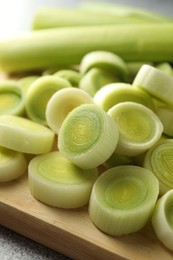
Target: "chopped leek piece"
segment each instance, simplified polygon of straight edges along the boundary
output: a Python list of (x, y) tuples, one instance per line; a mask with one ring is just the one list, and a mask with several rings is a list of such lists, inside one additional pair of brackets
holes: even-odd
[(57, 76), (58, 76), (63, 78), (69, 81), (72, 86), (75, 87), (79, 87), (79, 84), (82, 76), (81, 75), (78, 71), (76, 71), (69, 69), (66, 69), (57, 71), (52, 75)]
[(123, 59), (119, 56), (111, 52), (105, 51), (92, 51), (94, 52), (90, 52), (83, 57), (80, 64), (80, 70), (82, 74), (83, 74), (87, 73), (90, 69), (95, 68), (101, 68), (105, 70), (107, 70), (113, 73), (121, 79), (126, 81), (127, 79), (128, 71), (127, 66)]
[(105, 162), (111, 155), (114, 151), (116, 147), (118, 140), (119, 136), (119, 132), (116, 124), (112, 118), (103, 110), (94, 104), (84, 104), (74, 109), (68, 114), (63, 122), (59, 132), (58, 139), (58, 147), (61, 152), (70, 160), (75, 164), (82, 168), (93, 168), (98, 166)]
[(17, 81), (9, 80), (5, 79), (7, 80), (1, 80), (0, 83), (0, 115), (8, 114), (13, 115), (23, 115), (24, 113), (24, 105), (23, 94), (21, 90), (20, 85)]
[(9, 115), (2, 115), (4, 116), (0, 116), (0, 146), (1, 146), (17, 151), (25, 153), (38, 154), (49, 152), (52, 148), (54, 140), (54, 135), (53, 131), (46, 127), (42, 125), (32, 121), (28, 119), (17, 116)]
[(0, 182), (5, 182), (13, 180), (18, 178), (24, 174), (27, 170), (27, 162), (25, 156), (24, 157), (23, 153), (17, 152), (4, 147), (0, 147)]
[(173, 189), (172, 189), (168, 191), (158, 200), (154, 209), (151, 221), (152, 221), (152, 225), (156, 234), (159, 239), (164, 245), (166, 247), (172, 251), (173, 251)]
[(155, 67), (158, 69), (171, 76), (173, 76), (173, 69), (171, 65), (169, 64), (171, 63), (165, 62), (159, 64)]
[(156, 107), (156, 113), (163, 125), (163, 133), (169, 136), (169, 137), (173, 137), (173, 106), (169, 106), (163, 105), (164, 106), (160, 106)]
[(21, 88), (24, 95), (25, 96), (27, 94), (28, 90), (32, 84), (36, 79), (38, 79), (39, 76), (33, 75), (29, 76), (27, 76), (20, 79), (19, 79), (18, 83), (19, 81)]
[(81, 105), (82, 104), (93, 103), (93, 99), (92, 98), (89, 94), (82, 90), (77, 88), (65, 88), (58, 91), (52, 95), (47, 104), (46, 111), (46, 118), (48, 126), (57, 134), (58, 134), (60, 128), (64, 120), (68, 113), (74, 109), (76, 107)]
[(120, 79), (112, 73), (104, 69), (96, 68), (92, 68), (84, 75), (83, 76), (80, 81), (79, 87), (84, 90), (92, 96), (94, 96), (98, 90), (104, 86), (105, 85), (110, 84), (108, 83), (119, 82), (120, 80)]
[(106, 85), (99, 90), (98, 90), (94, 96), (94, 100), (96, 104), (100, 106), (106, 111), (107, 111), (112, 107), (118, 103), (128, 101), (140, 103), (144, 105), (153, 110), (154, 110), (154, 103), (152, 98), (144, 91), (132, 86), (131, 84), (125, 83), (112, 83), (107, 85)]
[(159, 99), (164, 102), (168, 104), (173, 105), (173, 77), (154, 67), (149, 65), (143, 65), (139, 71), (138, 72), (133, 82), (133, 86), (136, 86), (144, 90), (154, 97)]
[(30, 87), (27, 93), (25, 102), (26, 110), (28, 117), (32, 120), (41, 124), (46, 125), (47, 125), (47, 123), (45, 113), (47, 104), (52, 95), (57, 91), (63, 88), (65, 88), (72, 87), (70, 83), (66, 80), (57, 76), (47, 75), (48, 76), (43, 76), (34, 81)]
[(144, 161), (144, 167), (152, 171), (154, 175), (158, 178), (160, 187), (160, 193), (161, 195), (165, 194), (168, 190), (173, 189), (173, 173), (172, 169), (173, 153), (173, 139), (166, 139), (160, 142), (159, 142), (151, 148), (149, 150), (146, 154)]
[(114, 236), (118, 236), (127, 234), (138, 231), (143, 228), (150, 219), (152, 214), (153, 209), (156, 203), (159, 191), (159, 186), (157, 178), (148, 170), (141, 167), (131, 165), (121, 166), (114, 167), (106, 171), (98, 177), (93, 187), (91, 194), (89, 205), (89, 214), (92, 221), (99, 229), (107, 234)]
[(146, 151), (156, 143), (160, 138), (163, 132), (163, 128), (162, 124), (156, 114), (150, 109), (141, 104), (133, 102), (123, 102), (116, 105), (109, 109), (108, 113), (115, 121), (118, 127), (120, 134), (118, 144), (115, 151), (120, 154), (128, 156), (136, 156)]
[(58, 151), (54, 151), (46, 154), (37, 156), (30, 161), (28, 169), (29, 181), (29, 185), (32, 195), (37, 199), (42, 202), (51, 206), (63, 208), (76, 208), (81, 207), (88, 204), (92, 187), (98, 175), (98, 171), (97, 168), (86, 170), (80, 168), (76, 166), (72, 163)]

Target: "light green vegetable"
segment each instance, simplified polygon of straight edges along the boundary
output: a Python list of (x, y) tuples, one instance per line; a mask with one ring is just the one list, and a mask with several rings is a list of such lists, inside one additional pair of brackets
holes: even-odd
[(155, 113), (150, 109), (141, 104), (133, 102), (123, 102), (114, 106), (108, 110), (108, 114), (113, 118), (117, 125), (120, 133), (118, 143), (115, 151), (119, 154), (130, 156), (136, 156), (146, 151), (150, 148), (159, 140), (161, 136), (163, 131), (163, 127), (161, 122)]
[(50, 127), (57, 135), (59, 131), (62, 124), (64, 120), (68, 114), (70, 112), (75, 108), (83, 104), (93, 103), (93, 100), (90, 95), (83, 90), (76, 88), (63, 88), (65, 89), (61, 89), (52, 95), (47, 104), (46, 109), (45, 116), (46, 114), (46, 120), (49, 127)]
[(148, 170), (141, 167), (135, 166), (117, 166), (106, 171), (101, 175), (97, 179), (93, 187), (90, 199), (89, 206), (89, 214), (91, 219), (96, 226), (103, 232), (112, 236), (118, 236), (127, 234), (135, 232), (143, 228), (150, 219), (153, 210), (157, 200), (159, 190), (159, 186), (157, 178)]
[(34, 81), (30, 87), (27, 93), (25, 102), (26, 112), (29, 118), (34, 121), (44, 125), (47, 125), (46, 116), (45, 114), (48, 101), (55, 92), (63, 88), (68, 88), (72, 87), (70, 83), (66, 80), (57, 76), (56, 76), (46, 75), (48, 76), (43, 76)]
[(84, 56), (85, 55), (90, 52), (99, 50), (112, 52), (119, 56), (126, 61), (134, 61), (161, 62), (165, 59), (168, 63), (173, 61), (173, 51), (172, 47), (173, 37), (173, 23), (167, 24), (156, 24), (116, 25), (94, 26), (63, 28), (42, 30), (31, 32), (9, 39), (0, 40), (0, 69), (9, 72), (23, 71), (37, 69), (44, 69), (52, 67), (56, 67), (79, 64)]
[(79, 87), (79, 83), (81, 79), (82, 76), (81, 75), (79, 72), (71, 69), (63, 69), (65, 70), (60, 70), (54, 73), (54, 76), (58, 76), (63, 78), (69, 81), (73, 87)]
[(28, 165), (25, 157), (22, 153), (14, 151), (4, 147), (0, 147), (0, 182), (5, 182), (14, 180), (18, 178), (24, 174), (27, 170), (27, 165)]
[(173, 69), (171, 65), (171, 64), (168, 63), (168, 62), (164, 62), (159, 64), (155, 67), (158, 69), (171, 76), (173, 76)]
[(29, 163), (28, 173), (29, 175), (29, 184), (32, 195), (37, 199), (42, 202), (51, 206), (63, 208), (76, 208), (81, 207), (88, 204), (91, 191), (93, 185), (98, 175), (98, 171), (96, 168), (94, 169), (85, 170), (78, 167), (73, 164), (58, 151), (54, 151), (43, 155), (37, 156)]
[(172, 251), (173, 251), (173, 189), (172, 189), (167, 192), (157, 201), (156, 206), (153, 213), (152, 218), (152, 225), (156, 234), (158, 238), (163, 244), (166, 247)]
[(54, 135), (53, 131), (46, 127), (30, 120), (28, 119), (17, 116), (9, 115), (2, 115), (4, 116), (0, 116), (0, 146), (2, 146), (13, 150), (18, 151), (23, 153), (38, 154), (49, 152), (52, 148), (54, 140)]
[(88, 169), (96, 167), (104, 163), (111, 155), (114, 151), (116, 147), (118, 140), (119, 136), (119, 132), (115, 122), (106, 112), (94, 104), (83, 104), (76, 108), (71, 111), (66, 117), (63, 122), (58, 135), (58, 147), (60, 151), (65, 156), (75, 164), (80, 167)]

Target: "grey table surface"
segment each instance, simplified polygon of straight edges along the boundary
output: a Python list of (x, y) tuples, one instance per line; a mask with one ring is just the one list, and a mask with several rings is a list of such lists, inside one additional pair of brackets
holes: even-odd
[[(32, 18), (34, 14), (38, 7), (42, 6), (63, 7), (74, 7), (85, 1), (79, 0), (65, 0), (61, 1), (55, 0), (56, 1), (50, 0), (6, 0), (4, 1), (0, 0), (0, 39), (5, 37), (10, 37), (22, 32), (29, 30), (31, 25)], [(70, 258), (43, 246), (19, 234), (4, 227), (0, 226), (0, 260), (16, 260), (20, 259), (25, 260), (35, 260), (33, 259), (41, 260), (70, 259)], [(143, 1), (137, 0), (111, 0), (106, 2), (137, 7), (141, 7), (147, 9), (151, 11), (156, 11), (166, 15), (173, 16), (173, 0), (147, 0)]]

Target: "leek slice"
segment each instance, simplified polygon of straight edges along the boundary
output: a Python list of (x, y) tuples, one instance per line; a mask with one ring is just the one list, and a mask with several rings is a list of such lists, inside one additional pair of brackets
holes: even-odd
[(101, 107), (107, 112), (110, 108), (119, 103), (128, 101), (140, 103), (148, 107), (153, 110), (154, 110), (154, 103), (151, 97), (146, 93), (138, 88), (134, 87), (133, 88), (131, 84), (125, 83), (114, 83), (106, 85), (99, 90), (98, 90), (94, 96), (94, 102)]
[(93, 100), (89, 94), (82, 90), (77, 88), (66, 88), (58, 91), (52, 95), (47, 104), (46, 111), (46, 118), (48, 126), (57, 134), (58, 134), (60, 128), (64, 120), (70, 111), (71, 111), (76, 107), (82, 104), (93, 103)]
[(79, 85), (82, 75), (77, 71), (75, 71), (71, 69), (63, 69), (65, 70), (60, 70), (56, 72), (52, 75), (57, 76), (58, 76), (63, 78), (69, 81), (72, 86), (75, 87), (79, 87)]
[(29, 118), (30, 119), (41, 124), (46, 125), (47, 125), (47, 123), (45, 113), (46, 107), (49, 100), (52, 95), (57, 91), (63, 88), (72, 87), (70, 83), (66, 80), (57, 76), (47, 75), (48, 76), (43, 76), (34, 81), (30, 87), (27, 93), (25, 103), (26, 108), (26, 112)]
[(156, 143), (160, 138), (163, 132), (163, 127), (161, 122), (155, 113), (150, 109), (141, 104), (133, 102), (123, 102), (116, 105), (109, 109), (108, 113), (115, 121), (118, 127), (120, 134), (118, 144), (116, 148), (116, 152), (123, 155), (130, 156), (136, 156), (146, 151)]
[(173, 173), (172, 169), (173, 153), (173, 139), (167, 139), (160, 142), (159, 142), (149, 150), (146, 154), (144, 161), (144, 167), (152, 171), (154, 175), (158, 178), (160, 187), (160, 193), (161, 195), (165, 194), (168, 190), (173, 189)]
[(92, 96), (94, 96), (98, 90), (104, 86), (105, 85), (110, 84), (108, 83), (118, 82), (120, 81), (119, 78), (112, 73), (104, 69), (96, 68), (92, 68), (84, 75), (83, 76), (80, 81), (79, 87), (84, 90)]
[(23, 94), (17, 81), (9, 80), (5, 79), (7, 80), (4, 80), (0, 81), (0, 115), (8, 114), (13, 115), (23, 115), (24, 113), (24, 105)]
[(164, 102), (168, 104), (173, 105), (173, 77), (168, 75), (162, 71), (161, 70), (149, 65), (143, 65), (139, 71), (138, 72), (133, 82), (133, 86), (136, 86), (144, 90), (154, 97), (159, 99)]
[(59, 132), (58, 139), (58, 147), (60, 151), (65, 156), (75, 164), (82, 168), (93, 168), (98, 166), (105, 162), (111, 155), (114, 151), (116, 147), (118, 140), (119, 136), (119, 132), (116, 124), (112, 118), (103, 110), (94, 104), (83, 104), (76, 108), (71, 111), (67, 116), (63, 122)]
[(18, 81), (20, 84), (20, 86), (22, 90), (24, 96), (24, 98), (27, 93), (29, 89), (33, 82), (39, 78), (39, 76), (35, 75), (30, 75), (32, 76), (27, 76), (20, 79)]
[(157, 178), (148, 170), (141, 167), (135, 166), (120, 166), (114, 167), (106, 171), (101, 175), (97, 179), (93, 187), (90, 199), (89, 206), (89, 214), (92, 221), (100, 230), (110, 235), (114, 236), (118, 236), (138, 231), (144, 227), (151, 217), (152, 212), (157, 200), (158, 195), (159, 191), (159, 186)]
[(58, 151), (54, 151), (43, 155), (37, 156), (30, 161), (28, 169), (29, 182), (29, 186), (32, 194), (35, 198), (42, 202), (51, 206), (63, 208), (76, 208), (81, 207), (88, 204), (91, 191), (93, 185), (98, 175), (98, 171), (97, 168), (86, 170), (80, 168), (76, 166), (72, 163)]
[(17, 116), (9, 115), (2, 115), (4, 116), (0, 116), (0, 146), (1, 146), (17, 151), (25, 153), (38, 154), (49, 152), (52, 148), (54, 140), (54, 135), (53, 131), (46, 127), (42, 125), (32, 121), (28, 119)]
[(18, 178), (24, 174), (27, 170), (27, 162), (25, 157), (22, 153), (14, 151), (4, 147), (0, 147), (0, 182), (5, 182), (17, 179)]
[(127, 81), (128, 73), (127, 65), (121, 57), (111, 52), (107, 51), (92, 51), (94, 52), (90, 52), (83, 57), (80, 64), (80, 70), (82, 74), (83, 74), (87, 73), (90, 69), (95, 68), (101, 68), (112, 72), (116, 76), (117, 76), (122, 80), (123, 80)]
[(157, 202), (154, 210), (153, 213), (151, 221), (152, 221), (152, 225), (157, 236), (162, 243), (169, 249), (173, 251), (173, 189), (171, 189), (162, 196)]
[(173, 69), (171, 65), (169, 64), (171, 63), (165, 62), (159, 64), (155, 67), (158, 69), (171, 76), (173, 76)]

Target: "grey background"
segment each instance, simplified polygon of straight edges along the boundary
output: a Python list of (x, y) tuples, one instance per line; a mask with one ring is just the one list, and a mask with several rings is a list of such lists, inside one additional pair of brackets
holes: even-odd
[[(62, 0), (64, 1), (42, 0), (0, 0), (0, 39), (13, 36), (19, 33), (24, 32), (30, 30), (33, 16), (35, 12), (39, 6), (68, 7), (74, 7), (85, 1), (75, 0), (77, 1)], [(39, 244), (12, 231), (0, 226), (0, 260), (16, 260), (20, 259), (25, 260), (32, 260), (36, 259), (39, 260), (70, 259)], [(109, 2), (124, 5), (128, 5), (136, 7), (140, 7), (145, 8), (151, 11), (156, 11), (173, 17), (173, 0), (148, 0), (142, 1), (138, 0), (114, 0), (105, 2)]]

